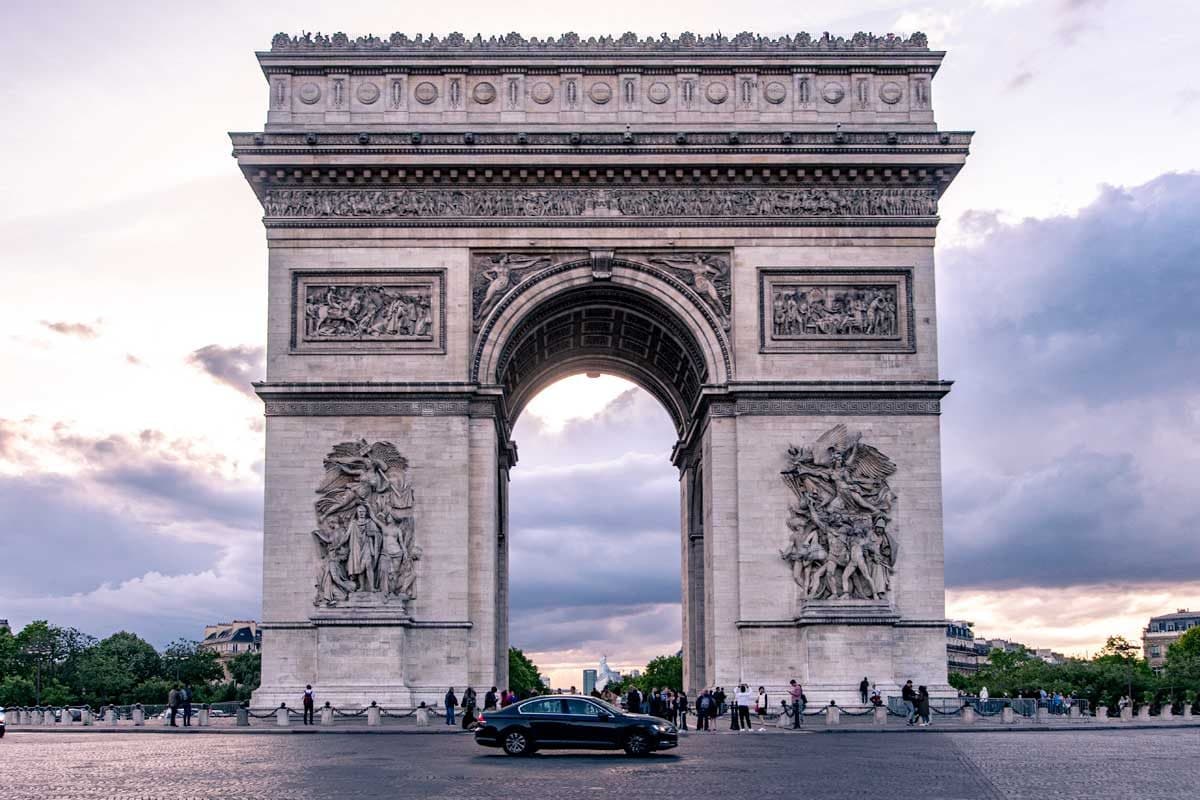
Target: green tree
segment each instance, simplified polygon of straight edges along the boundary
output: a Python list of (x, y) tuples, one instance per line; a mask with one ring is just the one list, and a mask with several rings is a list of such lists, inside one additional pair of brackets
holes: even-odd
[(683, 679), (682, 655), (661, 655), (651, 660), (647, 665), (637, 680), (638, 687), (643, 690), (666, 687), (678, 691), (682, 691)]
[(234, 682), (240, 686), (253, 690), (259, 687), (261, 679), (261, 654), (256, 652), (247, 652), (233, 656), (228, 665), (230, 674)]
[(537, 666), (518, 648), (509, 647), (509, 688), (520, 696), (532, 693), (541, 693), (547, 690), (541, 679)]
[(209, 650), (201, 649), (198, 642), (181, 638), (170, 644), (162, 653), (162, 676), (182, 684), (202, 685), (221, 679), (224, 675), (224, 671), (219, 662), (217, 654)]
[(18, 706), (30, 706), (35, 704), (35, 687), (33, 681), (25, 677), (14, 675), (9, 675), (0, 680), (0, 708)]
[(1189, 630), (1168, 648), (1165, 672), (1166, 681), (1175, 689), (1175, 694), (1181, 696), (1186, 702), (1190, 702), (1200, 695), (1200, 627), (1194, 627)]

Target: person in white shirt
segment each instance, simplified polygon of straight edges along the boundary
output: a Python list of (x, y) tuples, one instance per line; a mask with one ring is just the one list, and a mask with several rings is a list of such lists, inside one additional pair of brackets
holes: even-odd
[(735, 699), (737, 706), (737, 712), (739, 716), (739, 729), (743, 731), (752, 730), (750, 719), (750, 707), (754, 700), (753, 696), (748, 689), (747, 684), (740, 684), (735, 691)]

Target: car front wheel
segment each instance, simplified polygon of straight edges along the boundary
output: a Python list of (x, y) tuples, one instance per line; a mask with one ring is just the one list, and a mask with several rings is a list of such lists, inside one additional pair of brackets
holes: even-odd
[(528, 734), (522, 730), (514, 730), (507, 732), (504, 736), (503, 745), (503, 749), (506, 754), (513, 756), (521, 756), (530, 754), (533, 750), (533, 744)]
[(632, 756), (643, 756), (648, 754), (651, 749), (651, 744), (649, 739), (644, 733), (638, 732), (634, 732), (627, 737), (624, 746), (626, 753)]

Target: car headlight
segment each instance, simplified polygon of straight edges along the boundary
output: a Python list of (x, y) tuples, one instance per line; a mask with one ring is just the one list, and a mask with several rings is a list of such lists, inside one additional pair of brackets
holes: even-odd
[(661, 733), (676, 733), (676, 727), (667, 723), (660, 723), (653, 726), (654, 730)]

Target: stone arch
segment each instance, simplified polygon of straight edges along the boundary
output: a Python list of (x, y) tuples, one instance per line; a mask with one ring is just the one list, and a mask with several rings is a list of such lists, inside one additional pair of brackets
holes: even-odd
[(681, 280), (660, 269), (631, 260), (616, 258), (601, 272), (590, 258), (559, 264), (530, 276), (509, 292), (481, 324), (471, 362), (471, 382), (504, 388), (508, 399), (508, 417), (513, 422), (533, 395), (559, 378), (584, 371), (605, 371), (639, 383), (665, 406), (681, 436), (704, 386), (727, 384), (732, 376), (731, 348), (716, 313)]

